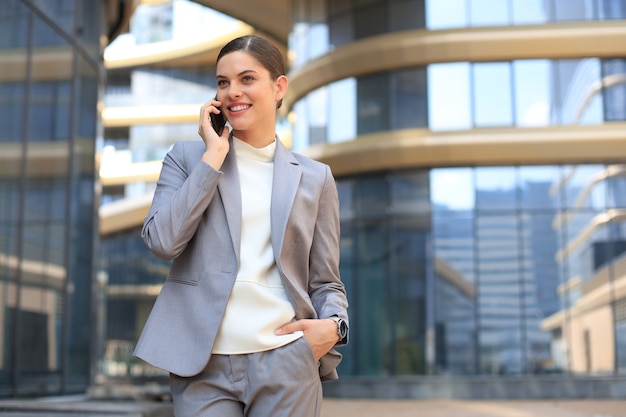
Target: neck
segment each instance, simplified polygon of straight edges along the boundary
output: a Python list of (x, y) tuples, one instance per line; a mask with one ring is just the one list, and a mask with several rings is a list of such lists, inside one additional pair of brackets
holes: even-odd
[(243, 141), (256, 148), (262, 148), (274, 142), (276, 134), (274, 129), (264, 131), (234, 130), (232, 135)]

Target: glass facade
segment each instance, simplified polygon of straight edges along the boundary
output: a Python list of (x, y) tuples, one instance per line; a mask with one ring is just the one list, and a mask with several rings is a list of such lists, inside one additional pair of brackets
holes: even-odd
[[(341, 272), (350, 296), (352, 342), (343, 349), (346, 360), (341, 364), (344, 375), (400, 375), (404, 374), (461, 375), (498, 375), (559, 373), (624, 374), (624, 298), (618, 299), (614, 290), (626, 280), (626, 200), (626, 168), (622, 166), (583, 165), (579, 166), (536, 166), (420, 169), (338, 179), (341, 210)], [(603, 308), (610, 319), (613, 308), (617, 318), (588, 328), (584, 317), (571, 313), (569, 320), (553, 325), (549, 323), (560, 311), (574, 306), (594, 289), (607, 292), (609, 300)], [(589, 331), (592, 345), (586, 348), (577, 342), (581, 327)], [(579, 349), (589, 349), (583, 355), (598, 359), (589, 365), (581, 362)], [(601, 224), (593, 220), (608, 212), (614, 216)], [(605, 179), (593, 183), (594, 176)]]
[(97, 108), (102, 70), (100, 62), (103, 2), (81, 1), (28, 1), (8, 0), (0, 4), (0, 146), (0, 350), (0, 396), (46, 395), (86, 391), (92, 372), (92, 302), (96, 213), (95, 151), (97, 134)]
[[(475, 128), (498, 127), (535, 127), (580, 124), (594, 125), (626, 120), (626, 84), (623, 79), (626, 72), (626, 58), (607, 59), (586, 58), (567, 60), (519, 60), (508, 62), (469, 63), (465, 62), (434, 64), (423, 67), (399, 70), (337, 81), (308, 93), (294, 105), (294, 111), (297, 115), (294, 130), (294, 149), (302, 150), (319, 143), (332, 143), (351, 140), (363, 134), (414, 128), (428, 128), (433, 131), (465, 130)], [(325, 113), (318, 109), (327, 109)]]
[[(352, 343), (343, 349), (342, 375), (361, 376), (426, 375), (624, 375), (624, 302), (626, 298), (626, 234), (625, 167), (608, 165), (494, 166), (401, 169), (337, 177), (341, 208), (341, 270), (350, 298)], [(357, 140), (364, 134), (415, 128), (436, 131), (469, 131), (479, 128), (524, 128), (575, 125), (603, 125), (626, 121), (626, 58), (620, 55), (609, 59), (591, 56), (574, 59), (522, 59), (509, 61), (437, 63), (342, 79), (308, 92), (293, 105), (294, 150), (305, 150), (313, 145)], [(358, 39), (409, 29), (441, 30), (488, 26), (533, 25), (561, 22), (626, 19), (626, 1), (538, 1), (428, 0), (422, 1), (296, 0), (290, 46), (294, 69)], [(394, 11), (402, 10), (402, 19), (390, 19)]]
[[(192, 103), (202, 103), (215, 94), (215, 72), (213, 68), (193, 67), (191, 68), (171, 68), (167, 69), (139, 68), (111, 71), (114, 82), (107, 84), (105, 104), (109, 109), (120, 107), (147, 108), (156, 103), (160, 106), (173, 106)], [(129, 151), (130, 158), (129, 162), (140, 162), (161, 160), (174, 142), (181, 140), (189, 140), (197, 138), (197, 123), (176, 123), (174, 124), (142, 124), (112, 129), (106, 128), (104, 134), (104, 143), (108, 151), (114, 150)], [(135, 195), (145, 192), (135, 191)]]
[(104, 342), (100, 372), (109, 377), (124, 376), (151, 376), (156, 375), (165, 376), (166, 374), (133, 357), (132, 353), (138, 336), (151, 309), (164, 278), (169, 270), (170, 263), (152, 255), (141, 238), (141, 226), (110, 235), (103, 239), (100, 254), (102, 272), (106, 281), (106, 302), (99, 313), (106, 325), (103, 337)]
[[(148, 64), (108, 70), (105, 97), (106, 109), (132, 109), (148, 115), (155, 106), (164, 112), (179, 105), (197, 105), (197, 109), (216, 94), (215, 71), (212, 63), (185, 63), (178, 65), (171, 62), (165, 66)], [(211, 39), (213, 32), (204, 30), (207, 26), (227, 33), (236, 21), (193, 1), (185, 0), (174, 1), (139, 5), (133, 14), (129, 32), (122, 35), (107, 47), (107, 54), (122, 51), (124, 56), (128, 56), (129, 51), (141, 55), (136, 47), (149, 46), (149, 53), (156, 53), (159, 44), (169, 43), (184, 48), (203, 39)], [(197, 139), (197, 121), (174, 123), (146, 123), (104, 128), (105, 162), (112, 165), (161, 160), (176, 141)], [(126, 184), (120, 189), (104, 189), (104, 203), (127, 197), (137, 197), (153, 192), (155, 184), (143, 183)], [(125, 167), (118, 165), (121, 172)]]
[(392, 32), (422, 28), (433, 30), (492, 26), (533, 25), (550, 23), (626, 19), (626, 0), (332, 0), (293, 0), (294, 26), (290, 38), (290, 47), (294, 56), (292, 66), (297, 67), (340, 46), (360, 39)]
[[(478, 159), (476, 166), (424, 167), (338, 176), (341, 226), (341, 273), (350, 297), (351, 343), (342, 349), (341, 375), (386, 377), (399, 375), (484, 376), (564, 374), (579, 375), (625, 375), (626, 345), (626, 244), (626, 168), (617, 162), (573, 165), (548, 165), (482, 166)], [(293, 105), (292, 148), (298, 152), (317, 144), (358, 140), (361, 135), (407, 129), (443, 131), (498, 127), (523, 128), (585, 124), (601, 125), (626, 121), (626, 57), (549, 59), (439, 63), (342, 79), (309, 92)], [(294, 24), (289, 43), (293, 69), (355, 40), (410, 29), (427, 30), (626, 18), (623, 1), (341, 0), (293, 0)], [(132, 348), (168, 268), (147, 251), (136, 228), (105, 235), (102, 246), (102, 268), (108, 280), (107, 325), (103, 372), (109, 376), (161, 375), (131, 358)], [(203, 101), (213, 88), (211, 68), (134, 68), (110, 73), (107, 106), (177, 105)], [(180, 123), (107, 128), (104, 140), (133, 162), (160, 160), (173, 141), (197, 138), (195, 124)], [(118, 185), (104, 190), (110, 201), (151, 192), (150, 184), (141, 189)], [(166, 12), (158, 20), (167, 30), (149, 35), (159, 39), (173, 36), (177, 13)]]

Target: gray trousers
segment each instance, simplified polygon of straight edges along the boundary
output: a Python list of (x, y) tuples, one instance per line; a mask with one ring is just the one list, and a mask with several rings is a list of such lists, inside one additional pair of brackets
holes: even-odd
[(273, 350), (249, 354), (233, 355), (212, 355), (207, 366), (200, 374), (190, 377), (170, 376), (170, 388), (173, 400), (175, 417), (319, 417), (322, 404), (322, 390), (318, 367), (319, 363), (315, 358), (306, 340), (302, 337), (291, 343)]

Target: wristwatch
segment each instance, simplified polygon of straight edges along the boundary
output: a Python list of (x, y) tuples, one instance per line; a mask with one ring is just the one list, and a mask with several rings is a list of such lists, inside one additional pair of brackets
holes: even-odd
[(337, 316), (331, 316), (327, 318), (329, 318), (337, 323), (337, 335), (339, 336), (339, 340), (338, 343), (345, 343), (344, 340), (346, 339), (348, 330), (346, 322), (344, 320)]

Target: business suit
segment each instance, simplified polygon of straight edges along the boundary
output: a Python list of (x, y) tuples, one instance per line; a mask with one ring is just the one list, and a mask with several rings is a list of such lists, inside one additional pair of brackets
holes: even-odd
[[(177, 143), (165, 157), (152, 206), (145, 220), (142, 235), (148, 247), (159, 257), (173, 260), (172, 266), (137, 344), (135, 355), (155, 366), (182, 377), (197, 375), (206, 367), (237, 272), (240, 247), (241, 221), (241, 198), (236, 159), (232, 145), (219, 172), (200, 160), (206, 146), (202, 141)], [(339, 255), (338, 250), (339, 228), (337, 191), (329, 167), (289, 151), (277, 140), (274, 161), (273, 186), (271, 206), (271, 241), (282, 283), (298, 319), (338, 316), (347, 321), (347, 301), (338, 271)], [(336, 367), (342, 356), (334, 349), (320, 359), (319, 372), (321, 380), (337, 379)]]

